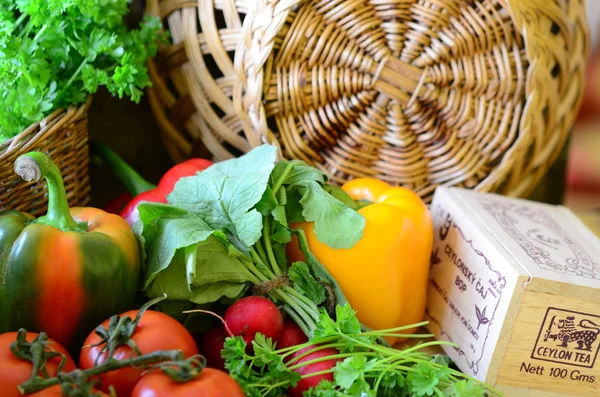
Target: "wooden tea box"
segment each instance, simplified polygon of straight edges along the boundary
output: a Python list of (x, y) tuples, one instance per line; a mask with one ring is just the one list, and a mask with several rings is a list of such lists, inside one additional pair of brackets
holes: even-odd
[(567, 208), (461, 189), (437, 188), (431, 207), (434, 224), (435, 240), (433, 249), (427, 312), (428, 328), (438, 339), (454, 342), (458, 347), (444, 347), (445, 351), (462, 371), (494, 386), (508, 396), (600, 396), (600, 244), (600, 239), (593, 233)]

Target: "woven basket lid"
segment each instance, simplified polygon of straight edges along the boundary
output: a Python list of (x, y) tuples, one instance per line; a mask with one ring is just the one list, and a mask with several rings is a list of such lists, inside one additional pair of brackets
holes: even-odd
[[(224, 0), (200, 2), (200, 9), (176, 8), (177, 2), (154, 2), (154, 11), (167, 18), (176, 45), (169, 49), (172, 58), (178, 45), (186, 53), (180, 65), (157, 71), (152, 80), (169, 79), (181, 88), (171, 105), (188, 101), (195, 106), (185, 118), (186, 140), (199, 138), (219, 160), (267, 142), (279, 146), (284, 157), (302, 159), (322, 169), (338, 183), (360, 176), (371, 176), (415, 190), (428, 201), (437, 185), (452, 185), (525, 197), (552, 164), (566, 141), (580, 103), (588, 41), (584, 2), (523, 1), (393, 0), (329, 0), (233, 2)], [(209, 64), (217, 64), (218, 72), (210, 72)]]

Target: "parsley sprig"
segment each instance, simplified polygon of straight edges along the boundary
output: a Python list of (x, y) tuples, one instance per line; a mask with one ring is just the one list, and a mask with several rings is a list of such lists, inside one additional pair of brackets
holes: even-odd
[(31, 124), (42, 119), (56, 109), (84, 102), (89, 94), (95, 93), (99, 86), (105, 86), (114, 95), (130, 97), (135, 102), (139, 101), (145, 87), (151, 85), (145, 64), (147, 57), (156, 55), (157, 41), (165, 38), (160, 22), (157, 18), (146, 17), (137, 29), (128, 31), (123, 18), (128, 11), (129, 0), (0, 0), (0, 143), (14, 136)]
[[(278, 350), (272, 340), (259, 334), (253, 342), (254, 354), (247, 354), (245, 343), (241, 337), (228, 337), (222, 353), (231, 376), (243, 387), (246, 395), (253, 397), (265, 397), (285, 395), (288, 388), (295, 386), (301, 378), (315, 375), (315, 373), (300, 376), (296, 369), (321, 361), (339, 358), (343, 360), (333, 368), (319, 373), (334, 373), (334, 382), (323, 380), (318, 386), (304, 393), (305, 397), (342, 397), (363, 396), (367, 397), (406, 396), (443, 396), (466, 397), (500, 396), (500, 393), (458, 371), (449, 367), (450, 361), (444, 356), (427, 354), (421, 350), (425, 347), (452, 343), (442, 341), (422, 342), (414, 346), (399, 350), (379, 344), (377, 340), (383, 336), (394, 334), (399, 337), (425, 338), (432, 335), (401, 334), (406, 330), (424, 325), (423, 323), (387, 330), (363, 332), (353, 310), (348, 305), (342, 306), (336, 306), (336, 321), (323, 310), (316, 330), (310, 341), (304, 344)], [(307, 361), (298, 362), (304, 357), (317, 351), (334, 347), (340, 353)], [(310, 346), (314, 347), (299, 354), (292, 355)]]

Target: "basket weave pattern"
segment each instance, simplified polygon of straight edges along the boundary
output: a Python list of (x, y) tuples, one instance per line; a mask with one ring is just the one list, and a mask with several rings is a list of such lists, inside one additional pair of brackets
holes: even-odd
[(26, 182), (14, 173), (13, 166), (15, 160), (21, 155), (31, 151), (40, 151), (46, 153), (61, 171), (70, 207), (88, 205), (90, 198), (90, 185), (88, 173), (89, 156), (88, 151), (87, 111), (90, 104), (89, 100), (84, 104), (78, 107), (71, 107), (65, 110), (57, 110), (38, 123), (33, 124), (18, 135), (0, 145), (0, 211), (13, 210), (27, 212), (37, 217), (44, 214), (47, 209), (47, 189), (44, 181), (36, 182)]
[(375, 176), (393, 184), (408, 186), (429, 201), (436, 185), (453, 185), (525, 197), (553, 163), (567, 139), (581, 100), (585, 60), (589, 51), (584, 3), (580, 1), (502, 0), (459, 1), (455, 0), (260, 0), (250, 3), (225, 0), (188, 3), (164, 0), (152, 0), (149, 11), (167, 19), (175, 44), (161, 52), (155, 65), (153, 109), (161, 123), (168, 126), (165, 140), (176, 160), (190, 156), (200, 140), (219, 160), (266, 142), (279, 146), (284, 157), (301, 159), (321, 168), (338, 183), (360, 176)]

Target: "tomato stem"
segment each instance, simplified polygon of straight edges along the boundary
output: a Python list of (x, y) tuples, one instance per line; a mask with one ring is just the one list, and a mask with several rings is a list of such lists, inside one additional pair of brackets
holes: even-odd
[(152, 370), (159, 369), (173, 381), (177, 383), (185, 383), (197, 378), (206, 366), (206, 359), (201, 355), (196, 355), (184, 360), (163, 362), (154, 367)]
[(67, 360), (65, 355), (54, 351), (48, 347), (49, 341), (47, 334), (41, 333), (33, 340), (31, 342), (27, 342), (26, 338), (27, 332), (25, 329), (20, 329), (17, 333), (16, 341), (11, 344), (10, 349), (13, 355), (20, 359), (30, 361), (32, 362), (32, 373), (31, 378), (37, 377), (40, 372), (46, 377), (48, 376), (45, 366), (47, 360), (56, 357), (61, 357), (61, 361), (58, 366), (57, 371), (58, 372), (63, 368)]
[[(183, 359), (183, 354), (178, 350), (164, 350), (160, 351), (155, 351), (151, 353), (126, 360), (120, 360), (110, 359), (101, 365), (83, 371), (76, 370), (66, 375), (79, 378), (83, 376), (87, 379), (100, 375), (104, 373), (128, 367), (142, 367), (166, 361), (179, 361)], [(52, 386), (57, 385), (62, 381), (57, 377), (45, 379), (38, 375), (17, 387), (22, 394), (29, 394), (37, 392)], [(61, 373), (61, 378), (65, 377), (65, 373)]]
[(161, 301), (167, 299), (166, 295), (151, 300), (147, 302), (142, 306), (133, 320), (127, 316), (122, 317), (115, 315), (110, 318), (108, 328), (101, 325), (96, 328), (95, 332), (100, 338), (99, 342), (90, 346), (85, 346), (88, 348), (102, 346), (102, 348), (98, 354), (95, 361), (96, 366), (100, 358), (106, 353), (105, 359), (108, 360), (112, 358), (114, 353), (119, 346), (126, 345), (130, 347), (138, 356), (142, 354), (131, 337), (135, 331), (144, 313), (152, 306)]

